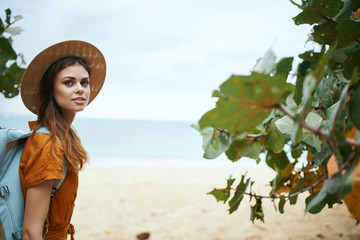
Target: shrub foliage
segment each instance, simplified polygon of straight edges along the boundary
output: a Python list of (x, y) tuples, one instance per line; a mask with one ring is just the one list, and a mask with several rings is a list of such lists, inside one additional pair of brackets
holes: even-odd
[[(223, 153), (233, 162), (240, 161), (244, 157), (251, 158), (257, 161), (265, 161), (268, 166), (276, 172), (276, 177), (270, 182), (271, 190), (268, 197), (257, 195), (252, 189), (253, 182), (243, 174), (237, 186), (233, 177), (228, 179), (225, 188), (215, 188), (210, 192), (217, 200), (229, 204), (229, 213), (235, 212), (246, 194), (250, 197), (251, 219), (264, 221), (262, 206), (262, 199), (268, 198), (275, 203), (279, 212), (283, 214), (285, 204), (296, 204), (299, 193), (308, 192), (310, 196), (306, 197), (306, 211), (314, 214), (320, 212), (326, 205), (331, 208), (334, 204), (341, 203), (347, 195), (359, 196), (359, 180), (354, 176), (358, 167), (360, 140), (360, 78), (360, 0), (302, 0), (302, 3), (290, 2), (300, 9), (300, 13), (293, 18), (295, 25), (310, 24), (312, 30), (308, 41), (314, 42), (314, 49), (306, 51), (298, 56), (300, 60), (293, 71), (294, 57), (286, 57), (277, 61), (274, 53), (270, 50), (257, 62), (249, 76), (233, 75), (220, 85), (219, 89), (213, 92), (213, 97), (218, 98), (215, 108), (205, 113), (195, 127), (203, 137), (204, 159), (214, 159)], [(360, 208), (354, 203), (349, 208), (358, 221)], [(295, 84), (289, 83), (288, 79), (294, 79)]]
[(22, 67), (25, 63), (22, 54), (17, 54), (12, 46), (13, 41), (12, 37), (20, 33), (22, 30), (21, 28), (11, 26), (23, 17), (19, 16), (15, 16), (13, 17), (10, 9), (5, 9), (5, 20), (0, 18), (0, 92), (4, 94), (5, 97), (10, 98), (17, 96), (19, 93), (21, 78), (25, 69)]

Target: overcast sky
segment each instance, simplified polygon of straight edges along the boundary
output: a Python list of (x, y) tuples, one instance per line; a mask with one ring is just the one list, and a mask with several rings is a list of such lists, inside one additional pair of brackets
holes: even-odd
[[(268, 49), (272, 48), (278, 58), (296, 55), (304, 51), (304, 46), (310, 26), (296, 26), (291, 19), (299, 13), (299, 9), (286, 0), (251, 0), (246, 1), (234, 0), (217, 1), (213, 0), (87, 0), (63, 0), (59, 1), (39, 0), (1, 0), (1, 17), (4, 18), (4, 10), (10, 7), (14, 15), (21, 15), (25, 17), (14, 25), (24, 29), (21, 35), (15, 36), (13, 46), (16, 51), (24, 54), (27, 64), (38, 53), (48, 46), (61, 41), (75, 39), (87, 41), (98, 47), (103, 53), (107, 61), (107, 77), (103, 88), (98, 96), (80, 116), (109, 118), (196, 121), (207, 111), (214, 107), (214, 101), (211, 97), (212, 92), (232, 74), (249, 74), (257, 59), (265, 54)], [(23, 105), (19, 96), (9, 100), (0, 95), (0, 107), (2, 113), (19, 114), (31, 114)]]

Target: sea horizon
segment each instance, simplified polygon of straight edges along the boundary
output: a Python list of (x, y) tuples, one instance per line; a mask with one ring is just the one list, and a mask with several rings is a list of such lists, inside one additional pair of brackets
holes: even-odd
[[(85, 148), (88, 152), (90, 157), (90, 167), (182, 167), (209, 168), (225, 168), (238, 167), (249, 168), (264, 167), (264, 162), (257, 165), (254, 159), (243, 158), (234, 163), (227, 159), (225, 154), (211, 160), (203, 158), (202, 139), (201, 134), (190, 126), (195, 122), (185, 121), (157, 120), (123, 119), (108, 119), (79, 117), (75, 119), (73, 125), (80, 137)], [(29, 131), (28, 126), (28, 121), (36, 120), (36, 116), (8, 114), (0, 114), (0, 126), (10, 128), (18, 128), (24, 131)]]

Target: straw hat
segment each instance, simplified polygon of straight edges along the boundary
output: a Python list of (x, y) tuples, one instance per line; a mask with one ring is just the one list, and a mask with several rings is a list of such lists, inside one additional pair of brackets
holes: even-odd
[(32, 112), (37, 115), (40, 106), (40, 83), (44, 74), (51, 64), (64, 57), (78, 57), (84, 60), (90, 68), (90, 77), (91, 81), (90, 86), (91, 91), (88, 105), (92, 102), (101, 89), (105, 79), (106, 71), (106, 63), (103, 55), (98, 48), (89, 43), (83, 41), (74, 40), (70, 41), (66, 41), (58, 43), (47, 48), (38, 54), (32, 61), (24, 72), (21, 82), (21, 95), (24, 105)]

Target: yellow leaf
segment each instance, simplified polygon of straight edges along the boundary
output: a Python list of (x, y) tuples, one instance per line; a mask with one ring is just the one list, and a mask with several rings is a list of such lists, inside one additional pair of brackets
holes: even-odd
[(290, 190), (290, 186), (286, 185), (282, 186), (276, 189), (277, 190), (273, 193), (276, 195), (283, 193), (289, 193), (291, 189)]
[(355, 140), (353, 139), (355, 139), (356, 131), (358, 130), (354, 127), (355, 128), (351, 128), (353, 129), (347, 133), (347, 138)]
[[(359, 223), (360, 221), (360, 165), (358, 164), (355, 168), (352, 177), (353, 188), (351, 192), (345, 196), (344, 200), (345, 204), (350, 212)], [(335, 156), (333, 155), (332, 155), (328, 162), (327, 166), (329, 177), (333, 174), (338, 171), (338, 167)]]
[(332, 175), (338, 171), (338, 166), (337, 164), (335, 155), (332, 155), (328, 161), (327, 165), (328, 175), (329, 179), (331, 176)]
[(309, 151), (307, 154), (307, 162), (311, 163), (314, 159), (315, 158)]
[(355, 13), (355, 18), (358, 19), (360, 18), (360, 7)]
[(352, 177), (353, 188), (351, 192), (344, 198), (344, 201), (349, 211), (355, 218), (359, 223), (360, 221), (360, 168), (359, 163), (355, 168)]
[[(310, 172), (305, 172), (306, 177), (306, 181), (304, 185), (304, 187), (308, 187), (314, 184), (319, 181), (320, 177), (322, 176), (323, 170), (322, 166), (320, 166), (319, 169), (319, 173), (312, 172), (314, 175), (315, 173), (315, 178), (311, 177)], [(315, 187), (309, 190), (310, 195), (318, 193), (320, 191), (323, 184), (322, 182)]]
[(288, 165), (281, 173), (281, 177), (285, 178), (286, 177), (290, 176), (292, 173), (294, 169), (294, 167), (297, 163), (298, 161), (296, 160), (292, 163), (288, 164)]

